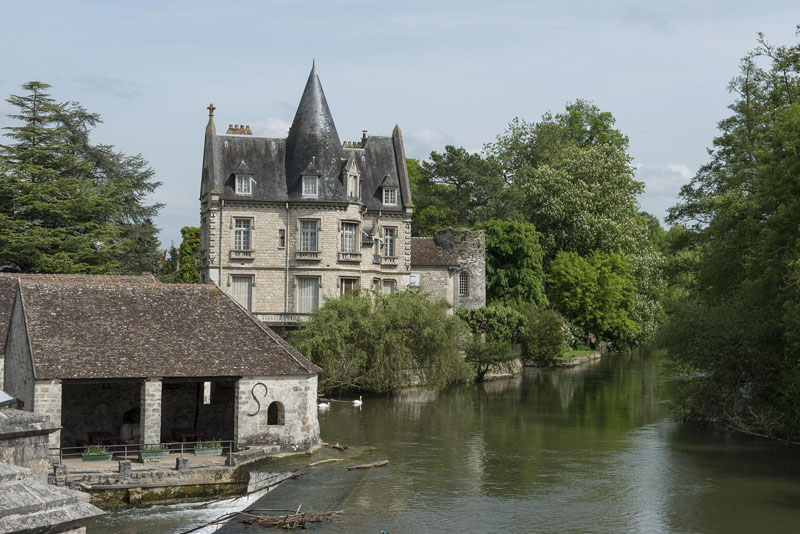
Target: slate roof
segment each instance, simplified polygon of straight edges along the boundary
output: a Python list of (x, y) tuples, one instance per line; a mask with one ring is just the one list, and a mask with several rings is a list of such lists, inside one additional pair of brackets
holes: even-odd
[(431, 266), (458, 267), (459, 265), (449, 251), (438, 245), (432, 237), (411, 237), (411, 263), (412, 267)]
[[(361, 178), (361, 203), (371, 209), (387, 211), (401, 211), (412, 205), (401, 132), (396, 126), (391, 136), (370, 136), (358, 147), (343, 148), (316, 70), (312, 67), (287, 138), (262, 137), (247, 135), (217, 135), (212, 117), (206, 128), (201, 196), (210, 191), (218, 190), (222, 200), (244, 200), (278, 202), (344, 203), (348, 201), (343, 170), (349, 158), (353, 155)], [(236, 195), (235, 174), (243, 161), (255, 180), (251, 195)], [(302, 175), (309, 172), (319, 176), (318, 198), (305, 200), (302, 195)], [(383, 206), (380, 187), (400, 185), (397, 206)]]
[(22, 275), (20, 284), (33, 356), (36, 378), (87, 379), (115, 378), (307, 375), (316, 373), (321, 369), (308, 361), (286, 342), (242, 308), (216, 286), (195, 284), (167, 284), (109, 277), (57, 278), (26, 277)]

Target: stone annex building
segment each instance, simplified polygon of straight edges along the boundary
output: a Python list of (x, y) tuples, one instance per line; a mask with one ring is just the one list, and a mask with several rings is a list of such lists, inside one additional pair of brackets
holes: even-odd
[(50, 417), (50, 423), (61, 429), (50, 434), (50, 447), (90, 444), (93, 435), (110, 434), (128, 443), (174, 442), (187, 430), (204, 440), (232, 440), (236, 449), (255, 444), (269, 444), (292, 450), (309, 450), (320, 444), (316, 397), (319, 368), (212, 284), (161, 284), (150, 276), (115, 276), (0, 274), (0, 341), (5, 347), (0, 369), (3, 390), (16, 398), (23, 409)]
[(364, 130), (361, 140), (341, 142), (315, 68), (312, 68), (287, 138), (254, 137), (249, 126), (231, 125), (225, 134), (217, 134), (213, 118), (214, 106), (209, 105), (209, 120), (206, 128), (201, 185), (201, 280), (217, 284), (245, 308), (270, 325), (288, 325), (302, 320), (327, 297), (338, 296), (358, 287), (390, 293), (413, 285), (448, 301), (456, 307), (479, 307), (485, 304), (485, 239), (482, 233), (452, 229), (433, 238), (411, 238), (412, 201), (401, 130), (396, 125), (391, 136), (368, 136)]

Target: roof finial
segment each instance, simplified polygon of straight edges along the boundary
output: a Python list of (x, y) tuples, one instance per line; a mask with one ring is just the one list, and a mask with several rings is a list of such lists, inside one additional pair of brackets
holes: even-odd
[(207, 108), (209, 111), (209, 117), (212, 118), (213, 118), (214, 114), (214, 110), (217, 108), (211, 102)]

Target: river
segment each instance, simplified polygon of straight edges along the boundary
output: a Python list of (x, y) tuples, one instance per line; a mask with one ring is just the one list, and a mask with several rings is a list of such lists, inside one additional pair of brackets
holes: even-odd
[[(370, 458), (390, 458), (390, 465), (354, 475), (342, 469), (330, 468), (330, 481), (293, 481), (293, 488), (278, 488), (258, 503), (263, 509), (282, 499), (294, 502), (303, 499), (346, 511), (335, 521), (314, 529), (318, 532), (360, 534), (427, 532), (465, 533), (470, 532), (687, 532), (710, 533), (798, 532), (800, 523), (800, 449), (769, 441), (690, 427), (670, 419), (667, 378), (662, 374), (659, 360), (651, 353), (610, 355), (573, 369), (531, 370), (516, 378), (453, 388), (438, 393), (413, 388), (393, 397), (367, 398), (359, 409), (348, 402), (337, 402), (319, 417), (325, 441), (371, 447)], [(198, 512), (181, 505), (120, 511), (90, 525), (89, 534), (132, 532), (179, 532), (206, 521), (219, 512)], [(224, 529), (230, 532), (254, 532), (235, 526)]]

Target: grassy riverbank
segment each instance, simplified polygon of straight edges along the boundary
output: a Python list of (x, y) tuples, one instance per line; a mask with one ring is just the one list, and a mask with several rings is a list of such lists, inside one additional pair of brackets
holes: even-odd
[(557, 356), (557, 359), (568, 359), (585, 356), (598, 352), (598, 350), (594, 349), (571, 349), (567, 350), (563, 350), (559, 356)]

